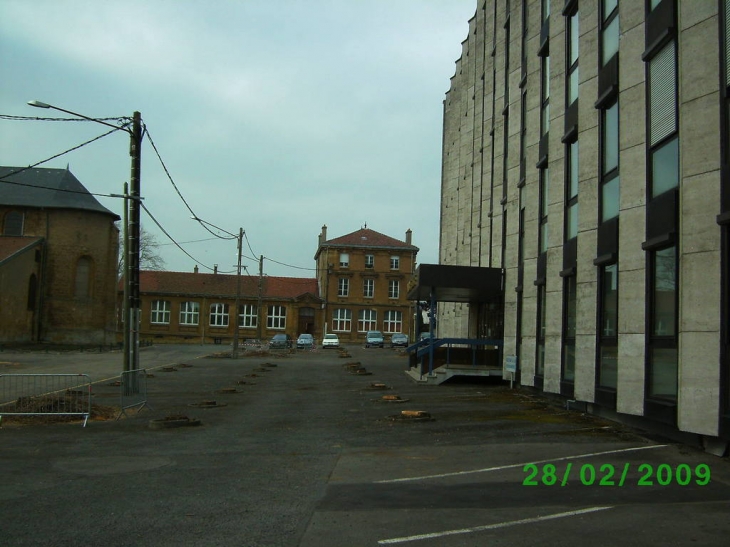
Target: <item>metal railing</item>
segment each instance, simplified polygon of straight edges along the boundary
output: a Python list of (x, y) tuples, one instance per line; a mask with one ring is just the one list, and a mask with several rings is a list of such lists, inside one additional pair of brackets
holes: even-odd
[(120, 411), (117, 420), (123, 415), (127, 415), (126, 411), (131, 408), (138, 407), (137, 413), (147, 404), (147, 373), (146, 369), (136, 369), (128, 371), (122, 372), (120, 379)]
[(24, 416), (55, 415), (82, 416), (84, 420), (83, 424), (84, 428), (91, 413), (91, 380), (87, 374), (0, 374), (0, 423), (4, 415)]

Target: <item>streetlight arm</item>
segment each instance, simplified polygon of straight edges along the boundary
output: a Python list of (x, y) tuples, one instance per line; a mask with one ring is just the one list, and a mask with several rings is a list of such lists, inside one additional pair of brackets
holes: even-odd
[(34, 107), (48, 109), (52, 109), (60, 111), (74, 116), (101, 124), (116, 129), (120, 129), (132, 134), (131, 130), (125, 127), (122, 127), (108, 123), (98, 119), (93, 118), (71, 111), (45, 103), (41, 101), (36, 100), (32, 100), (27, 102), (27, 104)]

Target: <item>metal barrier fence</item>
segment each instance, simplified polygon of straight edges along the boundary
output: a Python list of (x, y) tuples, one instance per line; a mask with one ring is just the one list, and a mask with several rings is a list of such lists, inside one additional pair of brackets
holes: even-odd
[(91, 412), (91, 380), (87, 374), (0, 374), (0, 423), (4, 415), (55, 415), (84, 416), (83, 426), (85, 427)]
[(146, 369), (136, 369), (134, 370), (122, 372), (120, 379), (120, 405), (121, 411), (117, 417), (117, 421), (123, 415), (127, 415), (125, 410), (136, 407), (139, 407), (138, 411), (147, 404), (147, 374)]

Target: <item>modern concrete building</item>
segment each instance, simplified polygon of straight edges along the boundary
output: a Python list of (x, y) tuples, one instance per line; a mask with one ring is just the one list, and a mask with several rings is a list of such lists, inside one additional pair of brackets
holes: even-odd
[[(478, 0), (444, 104), (440, 264), (502, 268), (504, 277), (504, 355), (518, 356), (520, 384), (582, 402), (590, 411), (701, 438), (708, 444), (724, 445), (730, 438), (729, 271), (730, 245), (730, 0)], [(440, 336), (468, 336), (479, 331), (478, 303), (439, 304)]]
[(315, 257), (320, 295), (324, 303), (323, 332), (335, 332), (343, 343), (363, 343), (367, 330), (379, 330), (383, 332), (387, 343), (392, 333), (404, 333), (413, 338), (413, 325), (414, 303), (407, 300), (407, 285), (414, 273), (418, 248), (412, 244), (412, 232), (407, 230), (404, 242), (365, 227), (350, 234), (327, 240), (327, 227), (323, 226), (318, 241), (318, 246)]
[(48, 342), (82, 344), (111, 344), (115, 342), (114, 306), (118, 253), (118, 216), (101, 205), (68, 169), (0, 167), (0, 219), (2, 230), (0, 237), (0, 342)]

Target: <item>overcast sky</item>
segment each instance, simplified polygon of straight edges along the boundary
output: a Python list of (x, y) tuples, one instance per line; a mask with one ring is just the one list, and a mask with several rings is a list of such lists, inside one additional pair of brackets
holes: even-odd
[[(107, 0), (0, 0), (0, 115), (60, 117), (65, 114), (28, 107), (25, 102), (35, 99), (92, 117), (131, 116), (136, 109), (178, 189), (197, 216), (232, 233), (245, 229), (244, 264), (252, 275), (258, 274), (257, 256), (264, 254), (266, 275), (314, 277), (314, 256), (322, 224), (328, 225), (328, 240), (366, 227), (402, 240), (410, 227), (420, 263), (438, 263), (439, 213), (443, 100), (477, 3), (473, 0)], [(194, 220), (168, 178), (147, 137), (142, 150), (141, 187), (145, 205), (162, 226), (193, 258), (184, 255), (143, 212), (142, 227), (156, 236), (168, 271), (191, 271), (197, 263), (203, 272), (217, 263), (221, 271), (235, 271), (236, 241), (215, 240)], [(101, 124), (0, 120), (0, 166), (32, 165), (106, 132)], [(69, 168), (91, 193), (120, 193), (130, 174), (129, 135), (120, 131), (40, 166)], [(100, 203), (122, 216), (122, 200), (99, 196)]]

